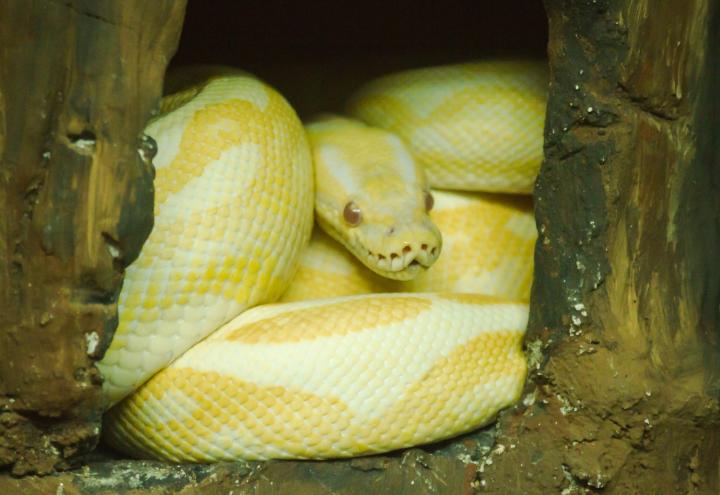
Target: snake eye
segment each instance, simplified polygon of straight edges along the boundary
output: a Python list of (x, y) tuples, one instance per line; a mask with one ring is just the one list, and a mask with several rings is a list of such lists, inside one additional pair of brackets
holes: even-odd
[(424, 194), (425, 207), (426, 211), (427, 212), (431, 211), (434, 205), (434, 199), (432, 195), (428, 190)]
[(362, 218), (361, 211), (359, 207), (355, 202), (351, 201), (352, 202), (347, 203), (343, 211), (343, 217), (345, 221), (349, 226), (354, 227), (360, 224)]

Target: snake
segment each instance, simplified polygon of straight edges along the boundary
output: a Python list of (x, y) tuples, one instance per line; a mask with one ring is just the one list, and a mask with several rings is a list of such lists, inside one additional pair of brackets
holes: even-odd
[(442, 252), (430, 270), (426, 270), (410, 280), (395, 280), (381, 276), (371, 270), (320, 228), (314, 229), (308, 247), (301, 252), (298, 270), (290, 285), (278, 301), (285, 302), (349, 295), (389, 292), (435, 292), (480, 293), (518, 301), (529, 301), (533, 267), (533, 253), (537, 236), (531, 198), (526, 195), (490, 193), (431, 189), (435, 204), (430, 212), (430, 218), (442, 234)]
[[(503, 409), (519, 400), (528, 367), (521, 347), (528, 315), (526, 280), (507, 289), (491, 289), (492, 279), (503, 279), (499, 262), (481, 272), (482, 282), (442, 284), (442, 272), (434, 272), (446, 259), (462, 273), (489, 256), (465, 257), (457, 241), (445, 239), (437, 223), (446, 204), (461, 210), (480, 198), (487, 215), (505, 219), (485, 233), (511, 231), (525, 252), (534, 241), (529, 208), (505, 196), (483, 197), (486, 193), (441, 191), (446, 188), (512, 193), (527, 193), (542, 156), (542, 117), (546, 86), (543, 63), (492, 61), (419, 69), (371, 81), (350, 99), (347, 116), (326, 115), (305, 125), (282, 95), (266, 83), (242, 71), (225, 69), (163, 98), (158, 116), (149, 122), (144, 132), (157, 142), (154, 227), (137, 260), (127, 268), (118, 301), (119, 323), (111, 344), (97, 365), (104, 378), (103, 440), (129, 456), (177, 462), (283, 459), (329, 459), (380, 453), (443, 440), (488, 424)], [(318, 238), (351, 258), (354, 267), (384, 281), (366, 289), (290, 296), (294, 285), (331, 285), (303, 274), (302, 262)], [(416, 133), (426, 135), (433, 121), (438, 123), (436, 141), (420, 150)], [(501, 137), (505, 148), (520, 150), (503, 160), (492, 156)], [(459, 120), (465, 123), (470, 150), (463, 149)], [(439, 147), (449, 146), (445, 164), (439, 163)], [(431, 275), (439, 282), (416, 282)], [(512, 279), (527, 280), (526, 270)], [(447, 180), (432, 169), (443, 168)], [(517, 260), (507, 264), (517, 273)]]

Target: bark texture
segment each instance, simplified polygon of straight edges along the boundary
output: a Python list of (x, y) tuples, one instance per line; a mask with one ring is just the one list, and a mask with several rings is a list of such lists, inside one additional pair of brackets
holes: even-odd
[(103, 354), (118, 321), (116, 304), (124, 267), (135, 259), (152, 226), (153, 195), (152, 142), (143, 139), (142, 130), (160, 95), (165, 68), (177, 45), (184, 12), (184, 1), (0, 0), (0, 239), (0, 467), (11, 468), (14, 474), (44, 473), (66, 465), (69, 458), (96, 445), (99, 429), (99, 375), (92, 362)]
[(481, 476), (481, 484), (489, 493), (601, 493), (719, 494), (720, 424), (718, 412), (720, 241), (720, 103), (716, 98), (720, 80), (717, 62), (720, 52), (720, 7), (712, 0), (595, 0), (591, 1), (545, 0), (550, 28), (551, 87), (545, 133), (546, 159), (536, 185), (535, 196), (539, 236), (527, 347), (533, 370), (522, 407), (501, 419), (498, 446)]

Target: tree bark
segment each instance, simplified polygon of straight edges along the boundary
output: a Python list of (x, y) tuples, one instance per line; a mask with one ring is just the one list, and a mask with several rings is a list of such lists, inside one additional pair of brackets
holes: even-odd
[(43, 473), (64, 465), (74, 455), (92, 448), (98, 439), (100, 376), (92, 364), (108, 346), (117, 322), (116, 302), (124, 267), (135, 259), (153, 223), (152, 142), (143, 139), (142, 130), (159, 98), (166, 66), (177, 45), (184, 13), (185, 1), (0, 0), (0, 203), (2, 210), (0, 217), (0, 467), (11, 467), (14, 474)]
[(535, 196), (539, 237), (527, 343), (532, 370), (522, 407), (502, 418), (497, 446), (503, 446), (482, 471), (481, 484), (490, 493), (602, 493), (719, 494), (720, 423), (718, 414), (720, 239), (720, 103), (716, 97), (720, 81), (720, 7), (713, 0), (599, 0), (595, 1), (545, 0), (550, 28), (551, 87), (545, 133), (546, 158), (536, 185)]

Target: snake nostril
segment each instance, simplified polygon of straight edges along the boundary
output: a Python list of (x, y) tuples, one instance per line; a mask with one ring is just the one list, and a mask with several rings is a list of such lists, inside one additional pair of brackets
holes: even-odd
[(379, 260), (383, 260), (387, 258), (384, 255), (380, 254), (379, 253), (378, 258)]
[(410, 253), (412, 250), (413, 249), (409, 246), (407, 245), (402, 249), (403, 253)]
[(423, 250), (427, 250), (428, 246), (428, 245), (423, 243), (421, 246), (422, 251)]
[(390, 255), (390, 259), (393, 260), (399, 258), (399, 255), (395, 253), (391, 253)]

